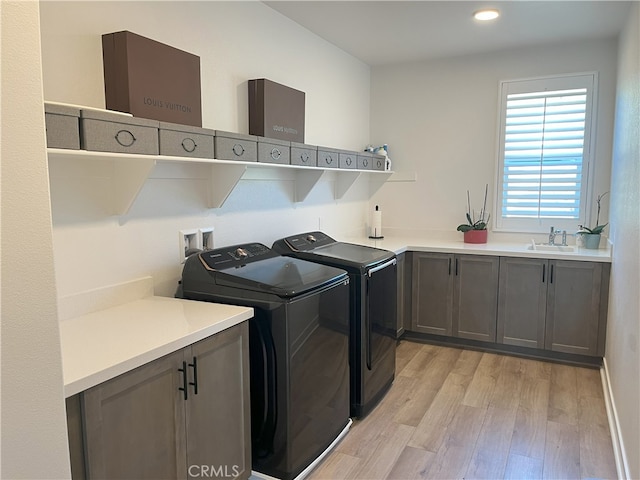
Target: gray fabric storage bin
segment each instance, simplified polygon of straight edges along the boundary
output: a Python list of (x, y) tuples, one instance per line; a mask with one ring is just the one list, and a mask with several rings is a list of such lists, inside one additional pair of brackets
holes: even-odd
[(340, 151), (339, 154), (339, 169), (355, 169), (357, 165), (357, 153), (350, 151)]
[(258, 162), (281, 164), (290, 164), (290, 143), (289, 141), (263, 137), (258, 137)]
[(364, 170), (371, 170), (373, 162), (373, 154), (366, 152), (360, 152), (357, 156), (357, 169)]
[(339, 158), (339, 150), (323, 147), (318, 147), (317, 164), (318, 167), (327, 168), (338, 168)]
[(143, 119), (109, 112), (81, 109), (80, 113), (81, 123), (81, 144), (83, 149), (94, 151), (140, 154), (158, 155), (159, 151), (158, 134), (159, 122), (155, 120)]
[(221, 131), (216, 130), (214, 139), (215, 149), (215, 159), (228, 160), (248, 161), (257, 162), (257, 136)]
[(317, 146), (309, 145), (295, 142), (291, 142), (291, 165), (312, 166), (317, 166)]
[(159, 127), (159, 149), (160, 155), (181, 156), (199, 158), (215, 158), (214, 151), (214, 140), (215, 130), (192, 126), (164, 122), (160, 122)]
[(379, 155), (373, 154), (372, 170), (379, 170), (384, 171), (386, 168), (386, 157), (382, 155)]
[(51, 148), (72, 149), (76, 150), (80, 149), (80, 125), (79, 121), (80, 113), (80, 109), (69, 106), (53, 104), (45, 102), (45, 114), (46, 136), (47, 147)]

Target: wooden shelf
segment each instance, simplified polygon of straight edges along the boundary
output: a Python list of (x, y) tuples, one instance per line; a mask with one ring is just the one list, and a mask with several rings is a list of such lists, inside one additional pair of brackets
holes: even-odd
[(156, 155), (143, 155), (48, 148), (50, 168), (59, 168), (65, 171), (73, 171), (75, 176), (92, 175), (108, 176), (112, 178), (113, 191), (112, 214), (123, 215), (127, 213), (158, 162), (171, 163), (209, 165), (210, 194), (208, 204), (209, 209), (221, 207), (241, 179), (247, 176), (247, 171), (288, 171), (293, 173), (295, 182), (295, 195), (294, 202), (303, 202), (315, 186), (327, 172), (333, 172), (336, 176), (335, 198), (342, 198), (361, 175), (368, 175), (370, 179), (370, 193), (375, 192), (395, 172), (389, 171), (340, 169), (264, 163)]

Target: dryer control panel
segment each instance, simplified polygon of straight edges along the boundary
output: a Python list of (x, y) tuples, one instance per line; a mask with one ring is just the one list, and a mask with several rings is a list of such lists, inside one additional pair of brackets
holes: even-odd
[(249, 243), (220, 248), (203, 252), (198, 254), (209, 270), (218, 270), (237, 267), (250, 263), (278, 256), (278, 254), (262, 244), (258, 243)]
[(334, 243), (337, 241), (319, 230), (314, 232), (309, 232), (285, 238), (281, 241), (292, 251), (308, 251)]

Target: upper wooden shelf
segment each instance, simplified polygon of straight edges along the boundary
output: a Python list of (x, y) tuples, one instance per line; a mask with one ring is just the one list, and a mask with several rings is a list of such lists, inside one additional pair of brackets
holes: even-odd
[(260, 176), (260, 172), (277, 171), (286, 171), (293, 172), (295, 180), (295, 202), (303, 202), (314, 187), (325, 174), (336, 174), (335, 198), (342, 198), (360, 176), (368, 175), (370, 179), (370, 194), (374, 193), (395, 172), (389, 171), (342, 169), (250, 162), (157, 155), (127, 154), (81, 150), (72, 150), (47, 148), (50, 168), (63, 164), (65, 168), (80, 172), (84, 169), (100, 168), (104, 176), (105, 163), (113, 184), (113, 214), (122, 215), (127, 213), (158, 162), (206, 165), (210, 166), (208, 177), (210, 183), (209, 208), (220, 208), (241, 179), (248, 176), (250, 170), (253, 176)]

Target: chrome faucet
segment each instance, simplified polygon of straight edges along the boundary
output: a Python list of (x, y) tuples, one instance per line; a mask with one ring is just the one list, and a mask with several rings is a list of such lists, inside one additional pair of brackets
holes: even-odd
[(555, 243), (555, 239), (556, 235), (561, 234), (562, 234), (562, 241), (561, 246), (566, 246), (567, 245), (566, 240), (567, 242), (567, 234), (566, 230), (561, 231), (557, 230), (552, 226), (551, 228), (550, 226), (549, 240), (548, 244), (551, 245), (556, 245)]

